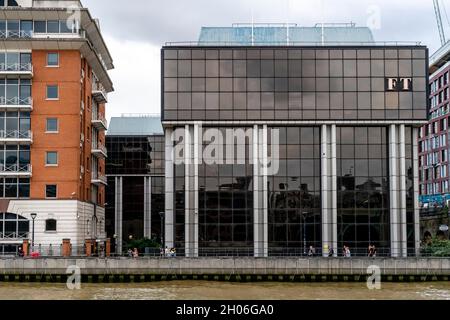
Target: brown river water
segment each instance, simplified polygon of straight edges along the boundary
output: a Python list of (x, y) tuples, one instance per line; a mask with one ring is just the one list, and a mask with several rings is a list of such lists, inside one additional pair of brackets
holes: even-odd
[(364, 283), (243, 283), (191, 281), (174, 281), (172, 282), (138, 283), (128, 284), (81, 284), (81, 290), (68, 290), (65, 284), (29, 283), (0, 283), (0, 300), (211, 300), (315, 300), (319, 299), (342, 300), (356, 300), (360, 299), (379, 300), (422, 300), (426, 299), (437, 300), (450, 300), (450, 282), (416, 283), (382, 283), (381, 290), (369, 290)]

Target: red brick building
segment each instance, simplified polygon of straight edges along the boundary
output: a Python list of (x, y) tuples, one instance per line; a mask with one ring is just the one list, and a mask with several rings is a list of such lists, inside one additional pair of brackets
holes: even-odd
[(105, 144), (105, 132), (107, 128), (105, 113), (108, 92), (114, 91), (108, 70), (113, 68), (112, 58), (100, 31), (99, 24), (79, 1), (46, 1), (16, 0), (3, 3), (0, 13), (0, 216), (0, 253), (14, 252), (23, 239), (32, 237), (31, 213), (36, 213), (35, 224), (35, 244), (43, 247), (61, 244), (63, 239), (70, 239), (73, 244), (82, 245), (86, 239), (105, 239), (105, 219), (104, 214), (106, 177), (105, 172), (105, 159), (107, 155)]

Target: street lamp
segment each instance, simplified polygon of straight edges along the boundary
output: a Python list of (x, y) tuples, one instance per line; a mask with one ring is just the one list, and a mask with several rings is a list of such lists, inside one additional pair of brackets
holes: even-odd
[(117, 245), (117, 234), (115, 234), (113, 235), (114, 241), (114, 249), (117, 256), (118, 251), (117, 253), (118, 250)]
[(37, 216), (37, 214), (35, 213), (31, 213), (32, 223), (32, 252), (34, 252), (34, 246), (35, 240), (34, 236), (35, 232), (35, 220)]
[(164, 220), (165, 212), (160, 212), (159, 215), (160, 213), (161, 221), (161, 232), (160, 230), (161, 238), (161, 242), (162, 248), (165, 248), (165, 241), (164, 232), (165, 234), (164, 225)]

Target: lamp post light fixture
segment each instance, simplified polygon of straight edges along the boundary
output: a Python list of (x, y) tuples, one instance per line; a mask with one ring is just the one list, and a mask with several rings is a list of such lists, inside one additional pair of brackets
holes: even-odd
[(37, 216), (37, 214), (35, 213), (31, 213), (32, 223), (32, 252), (34, 252), (35, 236), (34, 238), (35, 232), (35, 220)]
[(113, 235), (114, 241), (114, 249), (117, 256), (118, 251), (117, 253), (117, 234), (115, 234)]

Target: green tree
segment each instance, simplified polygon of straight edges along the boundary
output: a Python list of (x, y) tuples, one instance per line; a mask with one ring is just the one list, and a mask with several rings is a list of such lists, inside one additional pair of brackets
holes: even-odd
[(434, 257), (450, 257), (450, 241), (448, 240), (444, 240), (434, 239), (431, 243), (431, 244), (425, 247), (424, 247), (422, 251), (424, 255)]
[(128, 243), (127, 248), (132, 250), (135, 248), (136, 248), (140, 251), (138, 252), (142, 252), (146, 249), (144, 248), (161, 248), (161, 244), (155, 240), (146, 238), (142, 239), (132, 240), (132, 241)]

